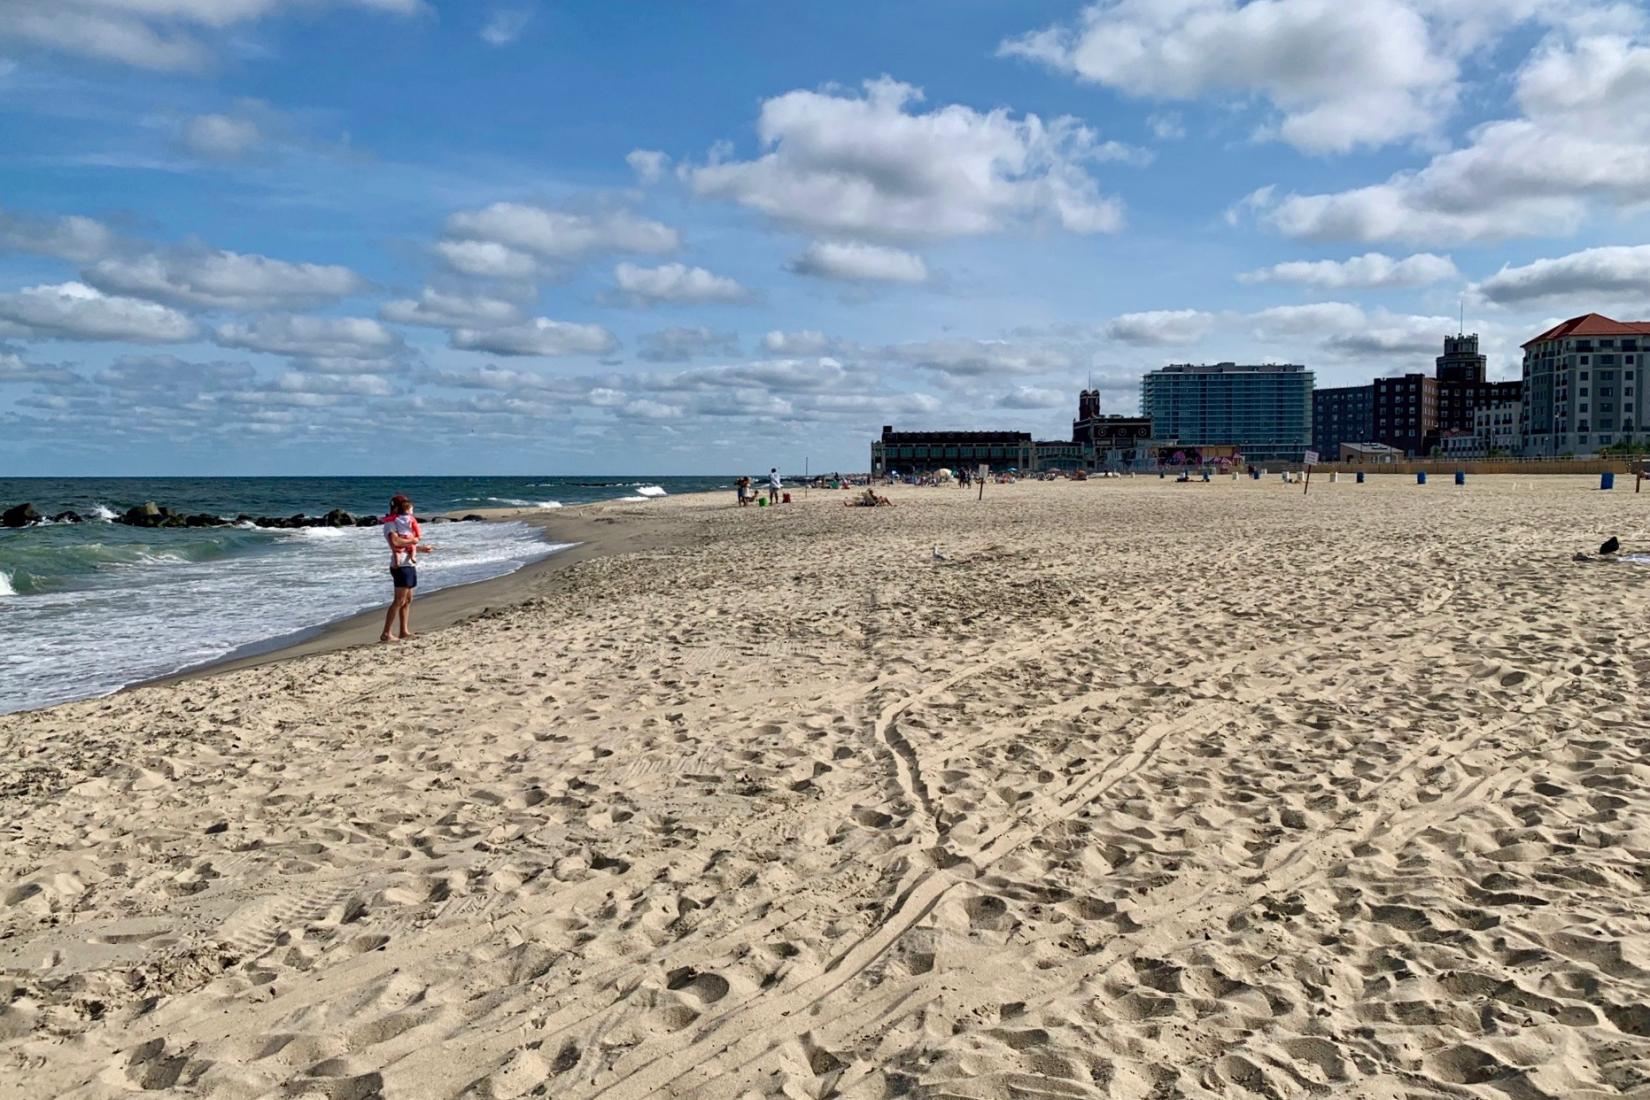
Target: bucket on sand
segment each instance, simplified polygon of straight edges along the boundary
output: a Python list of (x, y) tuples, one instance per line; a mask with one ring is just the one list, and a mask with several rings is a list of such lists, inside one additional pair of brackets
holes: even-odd
[(767, 498), (759, 496), (757, 499), (758, 508), (764, 508), (768, 506)]
[(786, 504), (791, 503), (791, 495), (788, 491), (781, 494), (781, 502)]

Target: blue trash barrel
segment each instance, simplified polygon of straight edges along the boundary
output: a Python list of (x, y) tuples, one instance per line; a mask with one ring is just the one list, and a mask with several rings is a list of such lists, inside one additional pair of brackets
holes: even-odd
[(1416, 483), (1419, 485), (1425, 485), (1427, 482), (1427, 475), (1425, 471), (1419, 471), (1416, 476)]
[(1207, 482), (1211, 482), (1211, 472), (1205, 469), (1202, 473), (1202, 481)]
[(1356, 484), (1365, 484), (1365, 473), (1362, 471), (1357, 471), (1355, 477)]
[(1600, 490), (1613, 490), (1614, 480), (1614, 473), (1609, 471), (1601, 473)]
[(1261, 474), (1258, 468), (1250, 470), (1251, 478), (1254, 480), (1260, 480)]
[(1166, 477), (1166, 472), (1160, 470), (1159, 476), (1161, 480)]
[(1454, 484), (1458, 486), (1464, 486), (1465, 482), (1465, 472), (1461, 470), (1457, 470), (1454, 474)]

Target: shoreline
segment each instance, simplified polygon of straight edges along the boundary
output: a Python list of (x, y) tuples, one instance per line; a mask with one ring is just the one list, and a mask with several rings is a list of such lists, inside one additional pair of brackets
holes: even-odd
[[(595, 557), (660, 548), (671, 541), (657, 538), (657, 521), (633, 509), (658, 507), (665, 500), (692, 500), (712, 493), (692, 493), (651, 499), (647, 503), (624, 501), (597, 501), (549, 510), (505, 508), (454, 510), (437, 515), (458, 522), (461, 515), (482, 515), (486, 523), (519, 522), (541, 530), (547, 543), (562, 547), (509, 573), (440, 589), (414, 598), (415, 641), (469, 621), (489, 609), (512, 607), (548, 590), (556, 574)], [(111, 693), (118, 696), (141, 688), (182, 683), (237, 670), (287, 662), (297, 658), (381, 643), (379, 639), (385, 605), (356, 612), (294, 632), (247, 644), (222, 657), (128, 684)], [(623, 517), (602, 514), (599, 510), (624, 507)]]

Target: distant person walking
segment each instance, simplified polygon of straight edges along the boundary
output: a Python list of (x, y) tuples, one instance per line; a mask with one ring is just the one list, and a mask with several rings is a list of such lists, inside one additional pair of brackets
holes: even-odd
[(391, 642), (399, 639), (392, 632), (398, 624), (400, 640), (417, 636), (410, 630), (410, 605), (417, 582), (416, 556), (418, 551), (433, 552), (435, 547), (420, 544), (421, 530), (413, 513), (413, 504), (406, 496), (398, 494), (391, 499), (389, 513), (383, 520), (384, 534), (390, 549), (390, 570), (394, 591), (393, 599), (386, 612), (384, 628), (379, 642)]
[(770, 469), (768, 484), (768, 502), (770, 506), (778, 504), (782, 482), (776, 467)]

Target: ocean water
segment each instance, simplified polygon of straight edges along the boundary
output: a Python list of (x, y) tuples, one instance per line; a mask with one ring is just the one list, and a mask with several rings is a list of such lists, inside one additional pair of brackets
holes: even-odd
[[(318, 515), (338, 506), (358, 515), (382, 515), (396, 491), (412, 497), (419, 515), (499, 507), (550, 509), (601, 500), (647, 501), (673, 494), (731, 487), (732, 478), (543, 477), (503, 478), (0, 478), (0, 510), (27, 501), (47, 516), (70, 509), (93, 521), (0, 530), (0, 714), (94, 696), (305, 632), (388, 601), (387, 551), (378, 528), (257, 529), (240, 527), (150, 530), (107, 522), (133, 505), (153, 501), (180, 512), (262, 516)], [(425, 524), (425, 539), (440, 549), (420, 559), (420, 592), (504, 575), (562, 548), (525, 523)]]

